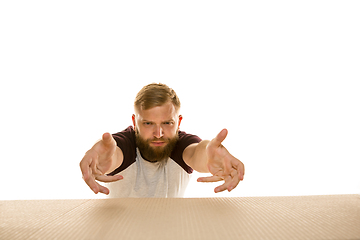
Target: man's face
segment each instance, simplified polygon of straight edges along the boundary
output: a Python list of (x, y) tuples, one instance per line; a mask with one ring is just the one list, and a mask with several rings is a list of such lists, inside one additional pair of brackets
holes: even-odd
[(182, 119), (181, 115), (179, 116), (174, 106), (170, 101), (164, 105), (146, 110), (137, 109), (133, 118), (133, 122), (136, 133), (136, 143), (143, 157), (150, 161), (160, 161), (168, 158), (177, 142), (178, 138), (178, 130)]

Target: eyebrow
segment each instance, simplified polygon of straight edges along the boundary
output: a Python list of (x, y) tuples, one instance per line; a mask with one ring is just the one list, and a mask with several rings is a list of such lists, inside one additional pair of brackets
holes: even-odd
[[(168, 120), (162, 121), (162, 123), (167, 122), (175, 122), (175, 120), (174, 119), (170, 119)], [(142, 122), (148, 122), (152, 123), (154, 122), (149, 120), (143, 119)]]

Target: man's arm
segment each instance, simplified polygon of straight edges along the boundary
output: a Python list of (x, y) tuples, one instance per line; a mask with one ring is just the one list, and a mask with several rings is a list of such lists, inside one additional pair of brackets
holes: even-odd
[(215, 192), (220, 192), (225, 190), (232, 191), (244, 177), (244, 164), (239, 160), (230, 154), (225, 147), (221, 144), (227, 136), (227, 130), (223, 129), (215, 138), (210, 141), (205, 140), (197, 144), (190, 145), (185, 149), (183, 154), (183, 158), (186, 164), (187, 164), (195, 170), (199, 172), (210, 172), (212, 176), (200, 178), (197, 180), (200, 182), (212, 182), (223, 181), (225, 183), (215, 188)]
[(206, 148), (208, 144), (211, 141), (207, 140), (204, 140), (199, 143), (195, 143), (190, 145), (186, 148), (185, 149), (183, 153), (183, 158), (186, 164), (196, 171), (202, 173), (209, 173), (209, 170), (207, 164)]

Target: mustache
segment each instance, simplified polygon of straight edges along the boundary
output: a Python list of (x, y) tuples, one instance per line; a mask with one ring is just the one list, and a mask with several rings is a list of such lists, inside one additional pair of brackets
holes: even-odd
[(155, 138), (147, 140), (147, 142), (159, 141), (160, 143), (160, 141), (163, 142), (167, 143), (170, 142), (171, 139), (167, 138), (160, 137), (162, 138)]

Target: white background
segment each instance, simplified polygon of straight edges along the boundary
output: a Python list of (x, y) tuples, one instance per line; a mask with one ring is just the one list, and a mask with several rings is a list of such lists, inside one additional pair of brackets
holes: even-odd
[(213, 194), (214, 184), (196, 183), (196, 173), (186, 193), (187, 197), (294, 195), (360, 193), (360, 62), (360, 3), (356, 1), (266, 1), (83, 1), (1, 1), (0, 6), (0, 102), (1, 106), (0, 141), (0, 199), (98, 198), (83, 182), (78, 164), (85, 152), (106, 132), (116, 133), (131, 125), (132, 104), (136, 94), (144, 85), (154, 82), (164, 83), (175, 89), (181, 99), (183, 120), (181, 130), (197, 135), (204, 139), (211, 139), (224, 127), (230, 131), (224, 144), (231, 153), (243, 161), (246, 167), (245, 180), (231, 193)]

